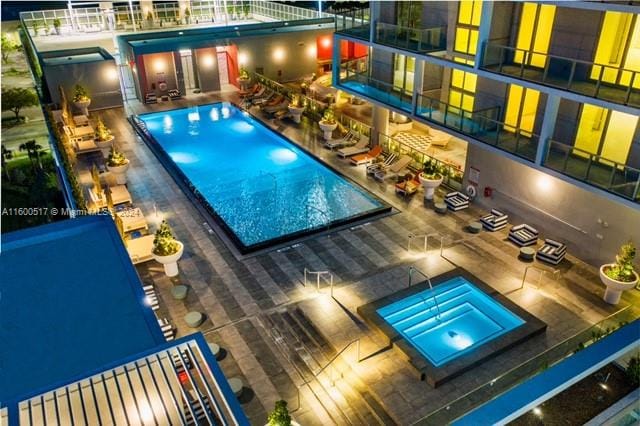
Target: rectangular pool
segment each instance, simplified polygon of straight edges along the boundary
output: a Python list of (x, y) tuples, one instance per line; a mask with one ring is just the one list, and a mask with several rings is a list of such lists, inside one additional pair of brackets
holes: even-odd
[(433, 365), (440, 366), (521, 325), (525, 322), (462, 277), (456, 277), (432, 289), (427, 289), (379, 309), (378, 313), (396, 330), (417, 348), (420, 353), (430, 360)]
[(144, 139), (176, 179), (194, 195), (240, 252), (244, 254), (282, 244), (310, 234), (389, 212), (390, 206), (330, 168), (247, 113), (227, 102), (141, 115), (132, 121), (142, 132)]
[(431, 285), (426, 281), (401, 290), (357, 308), (358, 312), (370, 326), (384, 334), (389, 340), (389, 344), (405, 358), (416, 370), (421, 379), (436, 387), (513, 347), (544, 332), (547, 325), (461, 267), (431, 278)]

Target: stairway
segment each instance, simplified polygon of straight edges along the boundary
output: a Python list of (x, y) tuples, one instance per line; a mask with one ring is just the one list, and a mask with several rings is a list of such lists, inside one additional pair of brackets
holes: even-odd
[(328, 414), (336, 424), (363, 425), (392, 425), (396, 424), (367, 387), (358, 377), (345, 360), (353, 361), (355, 356), (355, 345), (348, 349), (316, 377), (314, 376), (334, 358), (337, 352), (312, 323), (300, 308), (294, 307), (261, 316), (261, 321), (275, 342), (277, 347), (293, 365)]

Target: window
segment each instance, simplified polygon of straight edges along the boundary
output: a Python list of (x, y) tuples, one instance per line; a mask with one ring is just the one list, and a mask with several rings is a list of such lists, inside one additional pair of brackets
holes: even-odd
[[(595, 64), (592, 69), (591, 78), (600, 79), (605, 82), (627, 86), (631, 85), (636, 88), (640, 88), (640, 75), (634, 75), (631, 71), (640, 71), (640, 20), (637, 15), (619, 12), (606, 12), (603, 22), (594, 60)], [(629, 71), (621, 71), (622, 68)]]
[(394, 87), (403, 88), (405, 91), (412, 92), (414, 87), (415, 58), (399, 54), (396, 54), (394, 60)]
[(540, 92), (533, 89), (524, 88), (515, 84), (511, 84), (509, 88), (508, 99), (505, 114), (505, 123), (504, 130), (514, 132), (518, 129), (526, 136), (531, 136), (535, 125), (536, 116), (539, 102)]
[(514, 62), (519, 63), (524, 63), (531, 66), (544, 68), (548, 51), (555, 14), (555, 6), (547, 5), (540, 5), (532, 3), (523, 3), (519, 29), (516, 46), (519, 50), (515, 52)]
[(398, 25), (402, 27), (417, 28), (421, 28), (421, 17), (424, 3), (420, 1), (403, 1), (396, 3), (397, 10), (396, 11), (396, 21)]
[(453, 69), (451, 75), (451, 80), (449, 96), (449, 102), (450, 106), (469, 112), (473, 112), (477, 79), (476, 75), (470, 72), (465, 72), (457, 69)]
[(472, 55), (476, 54), (478, 38), (478, 28), (480, 23), (482, 4), (482, 0), (474, 0), (472, 1), (463, 1), (459, 2), (458, 17), (456, 28), (455, 37), (454, 50), (458, 52)]

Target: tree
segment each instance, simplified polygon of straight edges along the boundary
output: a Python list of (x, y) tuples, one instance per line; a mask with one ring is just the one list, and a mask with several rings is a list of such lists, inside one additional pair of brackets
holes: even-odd
[(35, 106), (39, 105), (38, 97), (32, 89), (22, 88), (12, 88), (7, 90), (2, 90), (1, 106), (2, 111), (12, 111), (15, 115), (18, 121), (20, 117), (20, 110), (25, 107)]
[(5, 65), (9, 63), (9, 58), (10, 54), (18, 50), (19, 46), (18, 44), (13, 42), (10, 38), (5, 35), (7, 34), (1, 34), (1, 51), (2, 61)]
[[(42, 146), (38, 144), (35, 140), (31, 140), (27, 142), (20, 145), (19, 148), (20, 151), (26, 151), (29, 159), (31, 163), (34, 170), (42, 169), (42, 164), (41, 166), (40, 158), (43, 153), (41, 152)], [(36, 165), (38, 166), (36, 169)]]
[(278, 400), (280, 401), (276, 401), (274, 410), (268, 415), (268, 426), (291, 426), (291, 418), (288, 411), (287, 406), (287, 402), (283, 400)]
[(6, 161), (13, 158), (13, 151), (9, 149), (6, 148), (5, 145), (1, 145), (1, 166), (5, 173), (5, 177), (9, 182), (10, 180), (10, 176), (8, 172)]

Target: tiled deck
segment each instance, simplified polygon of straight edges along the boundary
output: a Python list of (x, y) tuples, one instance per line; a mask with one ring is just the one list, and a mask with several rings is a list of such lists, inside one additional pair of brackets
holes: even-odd
[[(355, 339), (362, 338), (362, 362), (355, 364), (352, 348), (345, 354), (351, 368), (342, 362), (343, 378), (337, 378), (334, 388), (323, 378), (324, 388), (316, 384), (303, 387), (301, 408), (291, 414), (302, 424), (372, 424), (370, 407), (380, 404), (376, 421), (386, 423), (384, 410), (399, 424), (409, 424), (625, 306), (636, 303), (640, 297), (638, 291), (626, 292), (620, 305), (613, 307), (604, 303), (596, 269), (570, 256), (560, 266), (562, 273), (559, 282), (544, 277), (538, 290), (532, 285), (518, 291), (526, 264), (517, 259), (518, 248), (506, 241), (506, 231), (473, 235), (464, 232), (465, 224), (483, 213), (473, 207), (463, 212), (441, 216), (424, 206), (421, 193), (408, 201), (396, 196), (392, 187), (366, 179), (363, 168), (351, 166), (320, 146), (317, 125), (306, 122), (298, 126), (286, 122), (280, 131), (395, 206), (399, 213), (360, 227), (310, 239), (287, 251), (275, 251), (238, 261), (216, 235), (210, 235), (203, 225), (204, 220), (148, 149), (133, 133), (121, 109), (101, 112), (131, 162), (128, 185), (136, 206), (141, 207), (155, 227), (154, 206), (171, 224), (176, 234), (185, 245), (185, 253), (179, 263), (181, 274), (173, 282), (180, 282), (191, 287), (186, 301), (173, 301), (170, 291), (172, 281), (163, 274), (161, 265), (152, 261), (137, 267), (143, 281), (155, 283), (161, 300), (160, 316), (167, 316), (178, 328), (178, 336), (192, 333), (182, 319), (186, 311), (197, 310), (206, 313), (207, 319), (199, 328), (209, 340), (220, 344), (224, 351), (220, 364), (228, 378), (239, 374), (250, 389), (242, 395), (243, 407), (253, 424), (264, 424), (276, 400), (285, 398), (292, 410), (296, 408), (297, 389), (309, 375), (300, 369), (300, 359), (291, 354), (301, 353), (300, 342), (305, 342), (313, 358), (324, 360)], [(384, 341), (369, 329), (356, 314), (356, 308), (407, 286), (407, 267), (414, 265), (434, 276), (453, 268), (454, 264), (463, 267), (506, 295), (510, 299), (548, 324), (546, 333), (508, 351), (434, 390), (416, 377), (415, 370), (394, 350), (381, 350)], [(447, 244), (444, 260), (435, 248), (426, 255), (417, 251), (407, 252), (407, 235), (412, 232), (420, 234), (439, 233), (459, 242)], [(313, 286), (303, 287), (303, 272), (305, 268), (332, 271), (335, 279), (334, 300), (329, 297), (327, 287), (319, 295)], [(132, 105), (127, 113), (165, 109), (216, 101), (221, 97), (202, 95), (181, 101), (150, 106)], [(314, 325), (297, 328), (302, 322), (299, 317), (291, 329), (274, 331), (275, 316), (300, 315), (301, 311)], [(537, 283), (536, 271), (532, 271), (527, 282)], [(297, 334), (301, 338), (295, 343), (286, 337)], [(330, 343), (329, 347), (321, 345), (324, 338)]]

